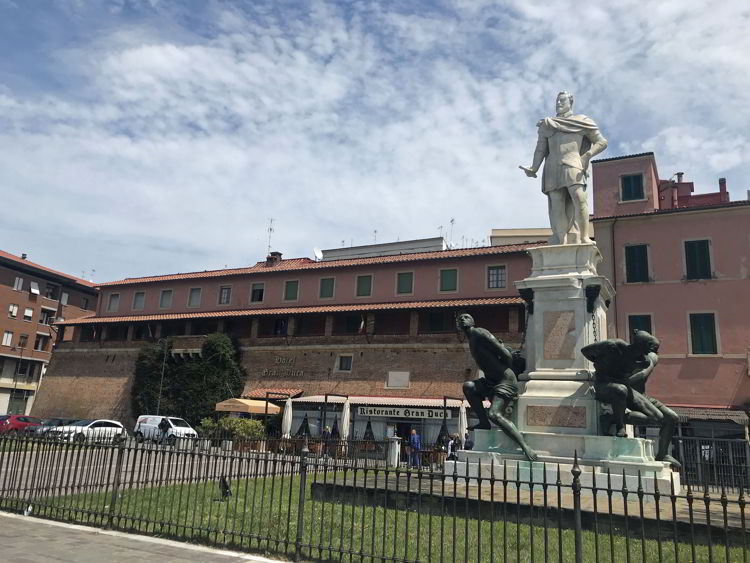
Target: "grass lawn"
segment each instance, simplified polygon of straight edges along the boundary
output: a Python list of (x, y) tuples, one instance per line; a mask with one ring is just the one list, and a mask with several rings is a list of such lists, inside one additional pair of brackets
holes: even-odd
[[(460, 507), (448, 509), (444, 517), (380, 506), (346, 505), (313, 499), (310, 484), (313, 476), (309, 475), (305, 490), (302, 560), (323, 559), (354, 561), (388, 560), (431, 561), (544, 561), (546, 554), (549, 561), (572, 561), (574, 554), (574, 533), (568, 528), (558, 532), (556, 522), (549, 521), (545, 534), (542, 511), (535, 512), (531, 523), (526, 516), (517, 524), (515, 511), (507, 507), (507, 521), (503, 521), (502, 507), (496, 510), (494, 523), (486, 513), (481, 520), (463, 517)], [(117, 498), (112, 523), (113, 528), (267, 553), (277, 557), (294, 557), (300, 487), (299, 476), (274, 477), (239, 479), (231, 482), (232, 498), (222, 501), (218, 482), (208, 481), (127, 490)], [(610, 544), (608, 519), (602, 515), (599, 526), (598, 546), (593, 531), (583, 531), (584, 561), (614, 561), (631, 561), (650, 561), (709, 561), (709, 548), (705, 535), (696, 528), (695, 555), (689, 543), (677, 542), (678, 556), (676, 560), (673, 538), (639, 540), (640, 528), (631, 531), (628, 542), (623, 529), (616, 529)], [(69, 495), (37, 500), (35, 515), (100, 526), (107, 524), (110, 511), (111, 493), (75, 491)], [(742, 546), (730, 548), (728, 560), (723, 543), (715, 542), (712, 547), (713, 561), (744, 561)], [(328, 473), (325, 480), (341, 482), (343, 474)], [(323, 474), (315, 475), (316, 482), (323, 482)]]

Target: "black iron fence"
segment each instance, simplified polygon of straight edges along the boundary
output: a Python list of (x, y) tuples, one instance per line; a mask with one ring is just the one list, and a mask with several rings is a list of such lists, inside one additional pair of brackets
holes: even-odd
[(750, 554), (746, 497), (741, 486), (735, 492), (692, 484), (680, 487), (674, 478), (666, 482), (655, 475), (641, 475), (625, 481), (618, 472), (587, 474), (587, 468), (541, 464), (530, 466), (509, 460), (490, 465), (454, 464), (445, 470), (388, 468), (377, 460), (324, 454), (312, 455), (306, 447), (281, 448), (241, 449), (163, 447), (126, 440), (115, 444), (55, 441), (43, 438), (2, 436), (0, 440), (0, 509), (41, 517), (273, 554), (298, 560), (409, 561), (747, 561)]
[(682, 462), (681, 476), (683, 481), (702, 486), (707, 485), (715, 492), (719, 491), (723, 488), (732, 491), (737, 491), (742, 487), (747, 495), (750, 490), (750, 443), (741, 439), (726, 439), (682, 436), (673, 438), (673, 454)]

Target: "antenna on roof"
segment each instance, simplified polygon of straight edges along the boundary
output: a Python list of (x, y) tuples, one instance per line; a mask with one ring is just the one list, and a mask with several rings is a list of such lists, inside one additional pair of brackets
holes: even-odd
[(451, 217), (450, 222), (450, 228), (449, 243), (452, 243), (453, 238), (453, 229), (455, 221), (455, 218)]
[(271, 238), (274, 231), (273, 227), (273, 223), (274, 219), (270, 217), (269, 221), (269, 225), (267, 229), (268, 235), (268, 248), (267, 253), (270, 254), (271, 250)]
[(377, 230), (376, 228), (373, 232), (373, 239), (376, 244), (377, 241)]
[(322, 260), (323, 256), (322, 252), (320, 248), (316, 246), (313, 250), (313, 253), (315, 257), (316, 261), (318, 261)]

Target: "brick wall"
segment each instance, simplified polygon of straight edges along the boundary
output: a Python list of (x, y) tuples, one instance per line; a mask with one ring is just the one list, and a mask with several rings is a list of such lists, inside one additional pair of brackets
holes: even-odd
[(133, 424), (130, 402), (131, 389), (138, 349), (73, 349), (66, 343), (67, 348), (58, 350), (54, 352), (32, 408), (32, 415), (44, 417), (58, 416), (76, 418), (105, 418), (117, 420), (129, 427)]

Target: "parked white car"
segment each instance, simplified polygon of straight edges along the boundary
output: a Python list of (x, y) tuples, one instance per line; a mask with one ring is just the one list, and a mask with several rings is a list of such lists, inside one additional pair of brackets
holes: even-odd
[(58, 426), (48, 431), (48, 436), (57, 438), (73, 442), (114, 442), (126, 436), (126, 431), (123, 425), (118, 421), (102, 419), (85, 419), (63, 426)]
[(197, 438), (197, 432), (183, 419), (169, 416), (153, 415), (140, 415), (137, 420), (133, 433), (137, 442), (141, 442), (145, 440), (160, 441), (162, 437), (162, 433), (159, 426), (162, 420), (166, 419), (169, 424), (167, 431), (166, 441), (170, 445), (174, 445), (178, 438)]

